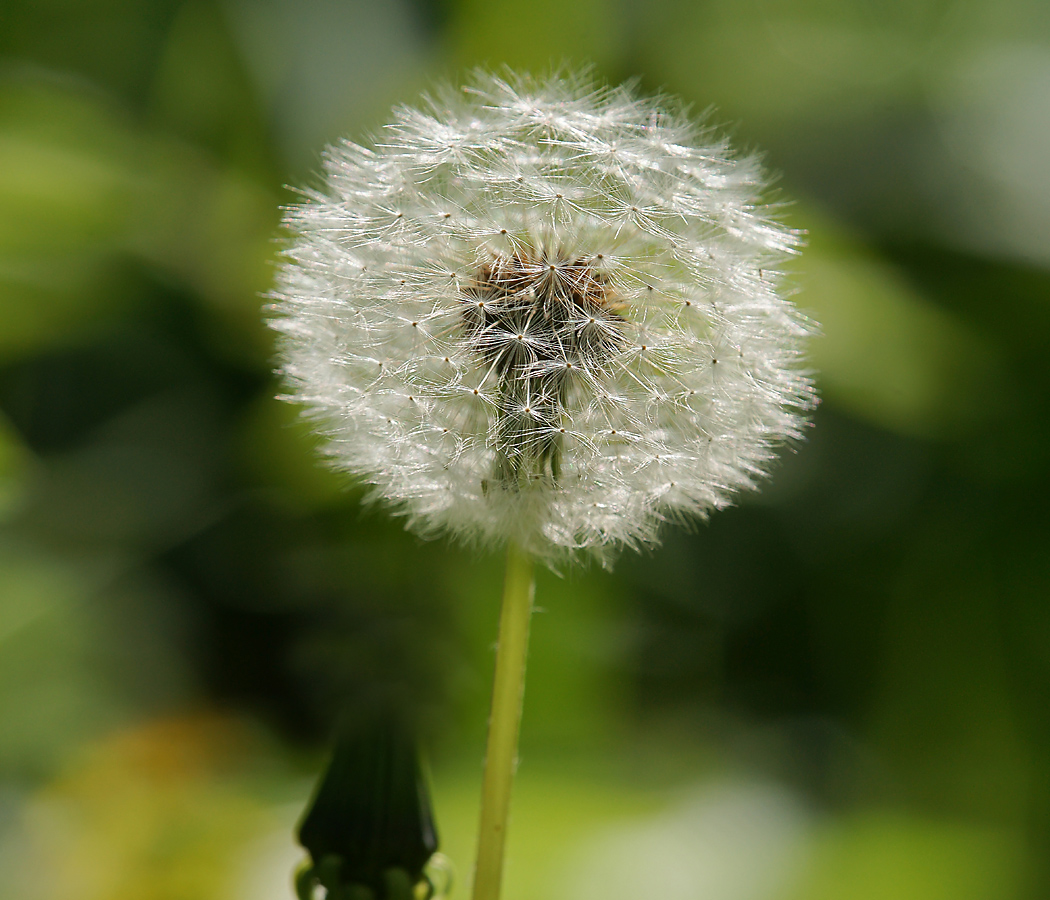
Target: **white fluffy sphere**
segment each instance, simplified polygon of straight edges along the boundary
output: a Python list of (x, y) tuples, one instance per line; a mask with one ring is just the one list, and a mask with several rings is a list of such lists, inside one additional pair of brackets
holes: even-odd
[(780, 267), (799, 237), (770, 218), (761, 201), (764, 177), (756, 160), (733, 155), (727, 144), (661, 101), (640, 99), (628, 88), (604, 89), (582, 80), (476, 74), (467, 87), (442, 91), (421, 108), (402, 108), (371, 147), (342, 143), (326, 152), (326, 186), (289, 211), (285, 223), (293, 235), (272, 299), (284, 375), (292, 394), (327, 436), (326, 450), (337, 467), (366, 480), (423, 534), (442, 532), (485, 544), (511, 540), (548, 561), (583, 547), (604, 559), (619, 545), (650, 541), (667, 518), (704, 516), (763, 474), (778, 444), (799, 436), (815, 394), (800, 359), (809, 324), (779, 291)]

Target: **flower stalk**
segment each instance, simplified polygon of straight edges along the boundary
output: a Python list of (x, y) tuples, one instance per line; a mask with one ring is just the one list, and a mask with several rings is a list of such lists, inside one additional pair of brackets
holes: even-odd
[(641, 98), (630, 88), (598, 85), (589, 74), (555, 73), (545, 77), (478, 71), (460, 89), (445, 86), (417, 107), (398, 107), (380, 143), (340, 143), (327, 150), (325, 184), (287, 212), (288, 241), (271, 308), (288, 395), (317, 424), (334, 467), (360, 478), (424, 537), (446, 534), (475, 546), (509, 547), (483, 788), (473, 900), (498, 900), (521, 713), (535, 559), (556, 564), (588, 551), (605, 565), (620, 548), (655, 543), (663, 523), (705, 518), (768, 473), (778, 446), (802, 437), (817, 396), (802, 353), (814, 326), (786, 297), (783, 267), (800, 246), (802, 235), (777, 221), (777, 208), (765, 205), (765, 177), (756, 157), (738, 155), (703, 122), (694, 122), (672, 98)]
[(482, 793), (477, 858), (474, 875), (473, 900), (499, 900), (512, 784), (517, 761), (518, 741), (522, 709), (529, 628), (534, 596), (533, 559), (513, 543), (507, 547), (506, 570), (500, 619), (495, 672)]

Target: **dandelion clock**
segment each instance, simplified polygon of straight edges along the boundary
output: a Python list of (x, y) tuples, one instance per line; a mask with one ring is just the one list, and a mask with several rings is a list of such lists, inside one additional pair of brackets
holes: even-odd
[(324, 185), (288, 211), (285, 224), (291, 235), (274, 292), (271, 324), (280, 334), (281, 370), (292, 400), (317, 424), (332, 464), (364, 481), (418, 533), (509, 549), (474, 888), (475, 900), (497, 898), (518, 724), (532, 585), (532, 560), (556, 564), (580, 553), (608, 562), (619, 548), (652, 542), (664, 521), (702, 518), (763, 477), (778, 446), (800, 435), (815, 395), (801, 355), (810, 326), (781, 290), (781, 267), (799, 244), (799, 234), (779, 224), (764, 204), (762, 168), (662, 98), (644, 100), (628, 88), (600, 88), (586, 78), (478, 74), (463, 88), (445, 88), (417, 106), (396, 109), (391, 123), (369, 146), (343, 142), (326, 152)]

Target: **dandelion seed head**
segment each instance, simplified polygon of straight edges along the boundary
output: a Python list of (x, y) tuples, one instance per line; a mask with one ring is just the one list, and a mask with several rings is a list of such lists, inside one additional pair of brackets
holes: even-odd
[(443, 533), (486, 545), (513, 539), (541, 559), (554, 560), (584, 548), (606, 561), (618, 547), (653, 541), (665, 520), (703, 517), (764, 476), (778, 446), (800, 436), (815, 396), (801, 356), (810, 325), (782, 293), (780, 268), (799, 243), (799, 235), (777, 223), (763, 204), (764, 177), (755, 159), (734, 155), (724, 141), (662, 100), (641, 99), (629, 88), (600, 88), (586, 79), (476, 74), (463, 90), (443, 89), (419, 108), (401, 107), (372, 147), (345, 142), (327, 150), (325, 187), (286, 213), (291, 237), (274, 291), (271, 324), (280, 334), (281, 369), (291, 394), (327, 437), (326, 452), (337, 467), (366, 480), (423, 535)]

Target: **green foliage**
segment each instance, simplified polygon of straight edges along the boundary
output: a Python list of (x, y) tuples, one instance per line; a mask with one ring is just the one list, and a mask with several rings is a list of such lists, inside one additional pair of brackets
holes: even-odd
[[(1045, 158), (1047, 110), (1029, 86), (1050, 52), (1043, 3), (886, 6), (809, 2), (604, 4), (425, 4), (310, 3), (290, 19), (274, 3), (8, 0), (0, 24), (0, 895), (39, 898), (234, 896), (235, 864), (268, 827), (291, 833), (283, 802), (298, 802), (336, 712), (350, 703), (395, 706), (427, 736), (436, 763), (436, 818), (466, 880), (500, 581), (498, 561), (412, 539), (379, 511), (360, 508), (361, 489), (315, 464), (309, 431), (277, 403), (260, 297), (271, 281), (284, 183), (303, 181), (326, 137), (359, 137), (394, 100), (413, 101), (426, 74), (480, 61), (542, 64), (590, 56), (612, 80), (637, 75), (737, 123), (738, 143), (761, 142), (798, 206), (785, 214), (811, 237), (791, 276), (825, 332), (813, 347), (824, 399), (808, 440), (781, 464), (769, 489), (639, 558), (623, 558), (612, 575), (585, 569), (541, 576), (523, 733), (523, 760), (507, 877), (528, 896), (585, 897), (590, 874), (618, 859), (629, 873), (664, 864), (688, 899), (705, 881), (667, 849), (711, 840), (705, 801), (686, 802), (682, 788), (711, 777), (776, 781), (798, 804), (757, 801), (769, 860), (782, 848), (795, 866), (772, 867), (761, 897), (1038, 898), (1050, 891), (1050, 459), (1050, 273), (1039, 235), (1049, 213), (1045, 183), (1017, 179), (1021, 160)], [(250, 783), (218, 764), (164, 765), (162, 747), (205, 747), (227, 739), (192, 727), (176, 740), (143, 724), (201, 707), (264, 724), (244, 754), (265, 772)], [(287, 892), (290, 845), (271, 879), (259, 850), (251, 872)], [(727, 826), (724, 858), (727, 884), (743, 884)], [(979, 105), (954, 88), (988, 71)], [(149, 765), (128, 764), (124, 736), (144, 749)], [(1026, 127), (992, 129), (989, 108)]]

